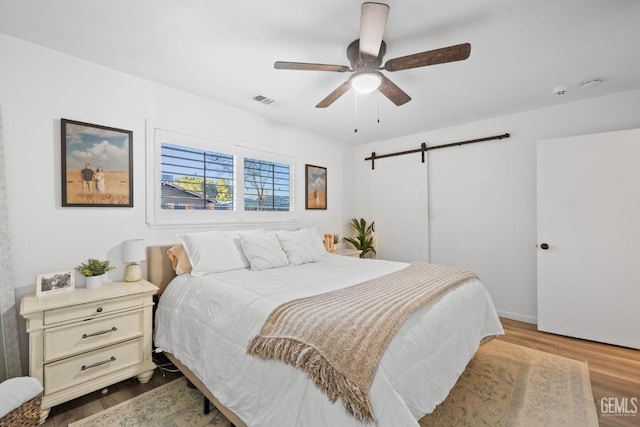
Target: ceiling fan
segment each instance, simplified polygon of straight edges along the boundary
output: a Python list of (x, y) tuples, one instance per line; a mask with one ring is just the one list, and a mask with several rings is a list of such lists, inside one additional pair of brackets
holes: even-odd
[(352, 42), (347, 49), (347, 56), (352, 66), (324, 64), (277, 61), (273, 64), (275, 69), (286, 70), (300, 70), (342, 72), (354, 72), (352, 76), (316, 105), (316, 108), (325, 108), (329, 106), (352, 87), (358, 92), (366, 93), (378, 90), (397, 106), (403, 105), (412, 98), (379, 71), (384, 70), (390, 72), (468, 59), (472, 45), (466, 43), (400, 57), (389, 60), (381, 67), (383, 57), (386, 52), (386, 45), (383, 38), (390, 7), (381, 3), (366, 2), (361, 5), (360, 38)]

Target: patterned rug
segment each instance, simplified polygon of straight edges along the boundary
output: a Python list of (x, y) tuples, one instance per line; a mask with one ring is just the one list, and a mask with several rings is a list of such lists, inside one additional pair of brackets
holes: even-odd
[(210, 405), (211, 411), (207, 416), (203, 414), (203, 395), (196, 389), (188, 388), (186, 378), (182, 377), (86, 418), (68, 425), (68, 427), (178, 427), (192, 426), (230, 427), (231, 423), (212, 405)]
[(539, 426), (598, 427), (597, 413), (591, 387), (587, 362), (581, 362), (494, 339), (480, 348), (461, 376), (445, 401), (432, 413), (419, 420), (422, 427), (475, 426), (488, 426), (503, 427), (520, 426), (535, 427)]
[[(419, 423), (421, 427), (472, 426), (579, 426), (583, 427), (598, 426), (597, 414), (592, 394), (587, 364), (497, 340), (493, 340), (481, 347), (460, 378), (445, 401), (432, 413), (422, 418)], [(85, 419), (69, 425), (70, 427), (163, 426), (202, 426), (227, 427), (231, 425), (213, 406), (209, 415), (203, 415), (203, 398), (199, 391), (187, 387), (185, 378), (180, 378)]]

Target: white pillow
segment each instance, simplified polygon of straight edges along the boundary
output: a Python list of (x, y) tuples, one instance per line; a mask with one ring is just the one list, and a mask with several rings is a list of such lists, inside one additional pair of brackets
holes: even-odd
[(319, 261), (322, 255), (326, 252), (322, 244), (320, 253), (318, 247), (314, 243), (315, 236), (312, 229), (303, 229), (296, 231), (281, 231), (277, 232), (277, 236), (282, 248), (286, 254), (290, 265), (295, 266)]
[(225, 231), (224, 233), (228, 235), (233, 238), (236, 247), (239, 253), (246, 268), (250, 267), (249, 261), (245, 255), (241, 245), (240, 238), (241, 236), (251, 234), (266, 233), (266, 230), (262, 229), (251, 229), (249, 230), (235, 230)]
[(258, 271), (273, 268), (288, 266), (289, 262), (287, 256), (283, 250), (275, 233), (271, 232), (265, 232), (256, 234), (245, 234), (240, 236), (240, 242), (244, 253), (249, 261), (252, 271)]
[(311, 249), (313, 252), (315, 260), (318, 261), (324, 256), (328, 254), (324, 245), (323, 238), (320, 234), (316, 227), (307, 228), (300, 230), (308, 233), (311, 243)]
[(191, 274), (194, 276), (201, 276), (208, 273), (220, 272), (238, 269), (247, 268), (249, 265), (234, 241), (233, 233), (220, 231), (210, 231), (208, 232), (190, 233), (177, 235), (178, 240), (183, 244), (192, 266)]

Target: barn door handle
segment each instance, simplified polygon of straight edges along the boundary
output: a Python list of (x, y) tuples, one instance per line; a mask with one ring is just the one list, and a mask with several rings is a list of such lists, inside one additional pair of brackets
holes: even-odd
[(541, 243), (543, 244), (540, 244), (540, 248), (543, 250), (548, 250), (549, 248), (549, 244), (545, 243)]

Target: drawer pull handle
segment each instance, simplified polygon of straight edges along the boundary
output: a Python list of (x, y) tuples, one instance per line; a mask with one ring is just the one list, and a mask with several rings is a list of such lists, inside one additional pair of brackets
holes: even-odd
[(83, 334), (82, 337), (84, 339), (91, 337), (100, 335), (108, 333), (117, 331), (117, 329), (116, 327), (112, 327), (111, 329), (101, 331), (89, 334)]
[(81, 367), (81, 371), (84, 371), (88, 369), (93, 368), (112, 362), (116, 360), (116, 359), (113, 355), (110, 359), (99, 362), (93, 364), (88, 366), (84, 365)]

